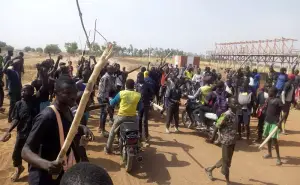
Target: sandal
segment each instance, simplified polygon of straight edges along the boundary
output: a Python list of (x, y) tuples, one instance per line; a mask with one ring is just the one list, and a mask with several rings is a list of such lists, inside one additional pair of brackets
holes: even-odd
[(264, 159), (268, 159), (272, 158), (272, 155), (271, 154), (267, 154), (263, 156)]
[(211, 172), (210, 168), (206, 168), (205, 171), (208, 177), (212, 182), (214, 179), (212, 175), (212, 170)]

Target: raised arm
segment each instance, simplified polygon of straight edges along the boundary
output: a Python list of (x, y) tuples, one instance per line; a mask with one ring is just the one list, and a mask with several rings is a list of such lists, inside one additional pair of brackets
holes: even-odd
[(151, 70), (150, 69), (150, 63), (152, 62), (149, 62), (147, 66), (147, 71)]
[(52, 76), (55, 71), (57, 71), (59, 63), (59, 62), (63, 57), (60, 55), (59, 55), (53, 69), (48, 72), (48, 75), (51, 76)]
[(129, 74), (141, 68), (143, 66), (139, 66), (139, 67), (133, 69), (127, 72), (127, 74)]

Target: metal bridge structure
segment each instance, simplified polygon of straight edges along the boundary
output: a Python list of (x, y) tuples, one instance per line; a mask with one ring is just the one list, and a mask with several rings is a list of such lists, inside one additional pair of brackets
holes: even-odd
[(263, 72), (267, 66), (281, 67), (285, 67), (289, 70), (293, 65), (299, 65), (300, 59), (300, 52), (294, 48), (294, 43), (298, 40), (287, 38), (277, 38), (272, 40), (266, 39), (267, 40), (249, 41), (218, 43), (215, 44), (215, 51), (209, 52), (211, 60), (216, 62), (220, 64), (219, 67), (230, 68), (234, 68), (239, 67), (242, 65), (247, 65), (251, 67), (251, 68), (255, 67), (259, 70), (259, 67), (263, 67)]

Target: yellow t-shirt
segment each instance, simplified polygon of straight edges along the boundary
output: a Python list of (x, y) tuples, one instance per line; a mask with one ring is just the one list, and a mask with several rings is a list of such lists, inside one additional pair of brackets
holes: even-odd
[(120, 116), (135, 116), (136, 114), (136, 112), (137, 106), (141, 98), (141, 94), (135, 91), (123, 90), (124, 91), (120, 91), (120, 106), (118, 114)]

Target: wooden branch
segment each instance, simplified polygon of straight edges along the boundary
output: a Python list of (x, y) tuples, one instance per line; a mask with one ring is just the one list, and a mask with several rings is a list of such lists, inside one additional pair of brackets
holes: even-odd
[(76, 134), (77, 134), (81, 119), (86, 108), (86, 106), (90, 98), (90, 94), (91, 94), (96, 81), (100, 73), (100, 72), (107, 62), (110, 57), (112, 56), (113, 50), (113, 46), (111, 45), (106, 48), (101, 57), (99, 62), (96, 64), (94, 69), (89, 79), (81, 99), (77, 110), (71, 126), (67, 136), (58, 156), (56, 160), (60, 161), (63, 159), (67, 152)]
[(97, 30), (95, 31), (107, 42), (108, 42), (106, 38)]
[(95, 22), (94, 31), (94, 36), (92, 44), (92, 49), (94, 52), (94, 47), (96, 36), (97, 20), (96, 18)]
[(83, 21), (82, 14), (78, 0), (76, 0), (76, 2), (79, 14), (82, 27), (84, 31), (87, 41), (88, 48), (90, 48), (90, 44), (88, 35), (85, 28)]

